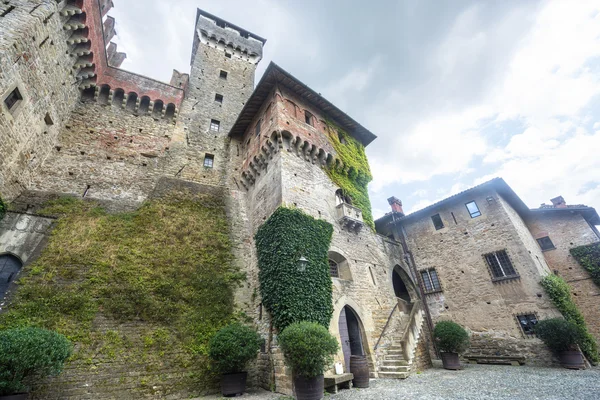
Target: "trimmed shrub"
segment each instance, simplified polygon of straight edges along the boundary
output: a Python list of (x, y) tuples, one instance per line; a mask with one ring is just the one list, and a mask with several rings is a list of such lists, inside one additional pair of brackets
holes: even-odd
[(463, 327), (452, 321), (441, 321), (436, 324), (433, 335), (439, 350), (443, 352), (456, 353), (462, 353), (469, 347), (469, 335)]
[(552, 351), (556, 353), (570, 350), (574, 350), (576, 344), (581, 342), (582, 334), (581, 330), (577, 325), (562, 318), (553, 318), (537, 322), (535, 326), (535, 333)]
[(72, 347), (66, 337), (53, 331), (33, 327), (0, 330), (0, 396), (28, 391), (29, 387), (24, 382), (26, 378), (33, 376), (37, 378), (42, 378), (46, 376), (57, 375), (62, 371), (64, 363), (71, 353)]
[(256, 357), (261, 345), (261, 339), (257, 332), (246, 326), (239, 323), (233, 323), (219, 330), (209, 342), (209, 355), (216, 370), (223, 374), (243, 372), (247, 363)]
[(541, 284), (544, 289), (551, 299), (553, 303), (561, 313), (566, 320), (577, 325), (581, 333), (581, 337), (577, 343), (586, 357), (594, 364), (598, 363), (600, 360), (598, 353), (598, 346), (594, 338), (589, 332), (583, 316), (577, 307), (572, 298), (570, 293), (571, 289), (568, 283), (560, 277), (555, 275), (548, 275), (542, 279)]
[(311, 378), (322, 374), (333, 361), (333, 356), (337, 353), (339, 346), (337, 340), (329, 332), (326, 328), (317, 323), (303, 321), (289, 325), (279, 336), (278, 340), (284, 354), (286, 362), (292, 369), (294, 374), (302, 376), (306, 378)]

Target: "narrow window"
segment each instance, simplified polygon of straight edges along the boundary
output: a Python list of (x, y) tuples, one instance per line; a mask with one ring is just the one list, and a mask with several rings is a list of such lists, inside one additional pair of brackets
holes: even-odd
[(45, 123), (49, 126), (49, 125), (53, 125), (54, 124), (52, 119), (49, 113), (46, 113), (45, 117), (44, 118)]
[(221, 103), (222, 105), (223, 101), (223, 95), (219, 94), (215, 94), (215, 102)]
[(220, 77), (222, 79), (227, 79), (228, 73), (226, 71), (222, 70), (220, 70), (219, 78)]
[(523, 315), (518, 315), (517, 318), (522, 330), (525, 335), (534, 335), (534, 328), (538, 321), (536, 315), (534, 314), (527, 314)]
[(444, 228), (444, 225), (442, 220), (439, 214), (437, 214), (431, 217), (435, 228), (437, 230)]
[(334, 261), (330, 259), (327, 261), (329, 262), (330, 274), (331, 277), (339, 278), (339, 271), (338, 264)]
[(226, 52), (225, 55), (225, 57), (230, 58), (233, 56), (231, 54)]
[(255, 127), (255, 136), (258, 136), (260, 134), (261, 130), (261, 121), (263, 120), (259, 119)]
[(214, 162), (214, 155), (206, 153), (205, 155), (204, 162), (204, 167), (209, 168), (213, 168)]
[(539, 244), (542, 251), (550, 250), (555, 249), (555, 247), (553, 243), (549, 237), (547, 236), (537, 239), (538, 244)]
[(494, 279), (495, 280), (506, 278), (519, 277), (513, 266), (505, 250), (498, 251), (484, 255)]
[(457, 221), (455, 216), (453, 212), (451, 212), (452, 217), (455, 223), (456, 225), (457, 223)]
[(23, 100), (23, 98), (18, 89), (19, 88), (15, 88), (14, 90), (10, 92), (8, 96), (4, 99), (4, 102), (9, 111), (12, 111), (16, 105), (19, 101)]
[(259, 305), (259, 320), (262, 320), (263, 312), (263, 306), (261, 302)]
[(219, 132), (220, 126), (220, 121), (212, 119), (211, 118), (210, 127), (210, 131), (217, 132)]
[(261, 344), (260, 348), (260, 352), (262, 353), (266, 353), (266, 340), (264, 339), (263, 338)]
[(429, 293), (437, 292), (441, 291), (441, 285), (438, 278), (437, 272), (433, 268), (428, 270), (420, 271), (423, 284), (424, 292)]
[(471, 201), (471, 202), (465, 204), (470, 214), (471, 218), (473, 218), (477, 217), (481, 215), (481, 213), (475, 201)]
[(313, 124), (313, 118), (311, 113), (305, 110), (305, 123), (312, 126)]
[(373, 285), (375, 286), (377, 285), (375, 279), (373, 272), (370, 266), (369, 269), (369, 270)]

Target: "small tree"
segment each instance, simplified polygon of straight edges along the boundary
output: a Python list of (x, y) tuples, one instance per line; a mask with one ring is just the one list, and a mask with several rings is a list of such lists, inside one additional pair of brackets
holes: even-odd
[(209, 342), (209, 356), (212, 360), (214, 366), (221, 374), (236, 373), (242, 372), (249, 361), (256, 358), (261, 344), (261, 339), (257, 332), (248, 327), (238, 323), (233, 323), (219, 330)]
[(30, 327), (26, 328), (19, 328), (0, 331), (0, 395), (14, 394), (28, 391), (29, 387), (23, 382), (29, 377), (34, 376), (38, 378), (59, 374), (63, 370), (64, 363), (71, 353), (72, 347), (68, 339), (64, 336), (55, 332), (39, 328)]
[(443, 352), (454, 353), (461, 353), (467, 349), (469, 345), (469, 335), (463, 327), (452, 321), (441, 321), (436, 324), (433, 335), (439, 350)]
[(535, 333), (553, 352), (558, 353), (564, 351), (575, 350), (577, 344), (581, 342), (582, 338), (582, 331), (577, 325), (562, 318), (553, 318), (537, 322), (535, 326)]
[(290, 325), (279, 335), (278, 339), (284, 354), (286, 362), (292, 369), (295, 374), (308, 378), (316, 377), (322, 374), (328, 365), (333, 362), (333, 356), (337, 353), (339, 346), (337, 340), (329, 332), (326, 328), (317, 323), (302, 321)]

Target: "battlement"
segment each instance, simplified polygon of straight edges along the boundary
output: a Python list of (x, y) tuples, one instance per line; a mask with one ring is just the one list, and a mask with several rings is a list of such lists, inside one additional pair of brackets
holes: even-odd
[(258, 64), (262, 58), (262, 49), (267, 40), (261, 37), (198, 8), (196, 17), (195, 34), (191, 60), (193, 61), (198, 47), (200, 43), (216, 48), (223, 51), (230, 56), (239, 58), (254, 64)]

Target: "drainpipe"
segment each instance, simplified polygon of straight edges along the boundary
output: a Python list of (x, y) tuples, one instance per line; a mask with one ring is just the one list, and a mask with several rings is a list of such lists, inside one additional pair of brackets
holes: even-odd
[[(430, 312), (426, 299), (424, 291), (422, 287), (419, 283), (418, 277), (418, 273), (412, 252), (409, 250), (406, 239), (407, 237), (406, 231), (402, 225), (400, 225), (400, 232), (399, 236), (405, 257), (405, 260), (410, 267), (418, 287), (422, 300), (426, 315), (426, 318), (429, 329), (430, 336), (430, 340), (434, 349), (435, 354), (439, 357), (439, 352), (436, 345), (435, 341), (433, 339), (433, 331), (434, 327)], [(395, 217), (395, 213), (392, 213), (392, 224), (394, 228), (398, 228), (397, 223)], [(406, 258), (408, 254), (408, 261)]]

